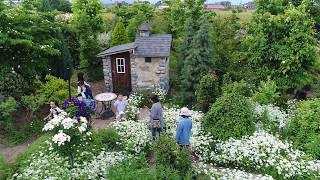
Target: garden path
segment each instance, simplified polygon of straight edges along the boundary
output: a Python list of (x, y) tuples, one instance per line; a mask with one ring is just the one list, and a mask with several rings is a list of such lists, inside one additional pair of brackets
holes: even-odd
[(25, 143), (13, 146), (9, 146), (9, 147), (3, 144), (0, 144), (0, 153), (7, 161), (11, 163), (15, 161), (16, 157), (21, 153), (25, 151), (33, 142), (34, 141), (30, 141)]

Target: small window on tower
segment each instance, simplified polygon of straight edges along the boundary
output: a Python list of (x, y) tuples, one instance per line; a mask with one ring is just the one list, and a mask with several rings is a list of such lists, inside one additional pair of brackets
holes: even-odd
[(151, 57), (145, 57), (145, 63), (151, 63)]

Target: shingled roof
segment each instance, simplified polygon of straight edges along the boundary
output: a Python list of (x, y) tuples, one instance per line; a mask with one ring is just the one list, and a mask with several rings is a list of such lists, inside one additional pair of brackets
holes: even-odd
[(135, 48), (135, 43), (126, 43), (128, 44), (124, 44), (112, 47), (101, 52), (96, 56), (98, 57), (102, 57), (114, 54), (116, 54), (128, 51)]
[(172, 35), (168, 34), (162, 34), (164, 35), (158, 34), (154, 35), (153, 35), (146, 37), (136, 37), (135, 42), (136, 43), (134, 43), (136, 47), (135, 50), (135, 55), (147, 57), (167, 57), (170, 55), (170, 51), (172, 39)]

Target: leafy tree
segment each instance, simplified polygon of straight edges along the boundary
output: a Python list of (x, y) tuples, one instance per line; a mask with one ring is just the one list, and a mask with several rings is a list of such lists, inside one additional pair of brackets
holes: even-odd
[(103, 30), (103, 19), (101, 14), (103, 6), (99, 0), (76, 0), (72, 6), (72, 9), (74, 13), (73, 19), (73, 23), (77, 32), (79, 38), (80, 46), (80, 67), (85, 68), (88, 76), (90, 80), (95, 80), (103, 78), (102, 64), (101, 60), (96, 57), (96, 55), (100, 50), (97, 38), (98, 33)]
[(220, 95), (220, 91), (219, 84), (217, 80), (214, 76), (209, 74), (202, 77), (199, 84), (196, 86), (196, 90), (195, 95), (196, 95), (196, 99), (197, 105), (196, 103), (197, 108), (204, 112), (207, 112), (210, 108), (211, 104), (215, 102), (215, 101)]
[(216, 64), (216, 69), (219, 76), (223, 76), (224, 74), (228, 72), (231, 74), (237, 74), (234, 76), (239, 76), (239, 68), (234, 68), (239, 66), (239, 59), (236, 57), (240, 50), (240, 37), (239, 33), (240, 25), (239, 19), (234, 12), (231, 16), (224, 17), (218, 16), (214, 18), (213, 23), (213, 47), (217, 55)]
[(55, 76), (65, 79), (68, 79), (67, 74), (68, 76), (68, 67), (71, 75), (72, 67), (72, 61), (70, 53), (66, 43), (62, 34), (63, 33), (60, 33), (56, 35), (59, 37), (57, 37), (60, 41), (59, 43), (55, 45), (56, 49), (57, 49), (60, 51), (60, 55), (56, 56), (52, 56), (48, 58), (49, 62), (49, 66), (51, 70), (51, 72), (50, 73)]
[(157, 34), (165, 34), (169, 33), (169, 24), (166, 18), (167, 17), (165, 13), (165, 11), (157, 11), (156, 13), (150, 21), (150, 22), (152, 29), (152, 33)]
[(199, 83), (201, 77), (214, 67), (214, 59), (213, 55), (214, 55), (212, 44), (212, 31), (207, 15), (203, 15), (201, 19), (201, 25), (199, 30), (196, 34), (192, 41), (192, 43), (188, 57), (187, 56), (184, 62), (183, 71), (181, 75), (181, 86), (182, 90), (186, 93), (184, 96), (184, 100), (185, 102), (194, 100), (193, 95), (194, 89), (194, 85)]
[(51, 35), (58, 33), (59, 31), (59, 25), (54, 20), (54, 14), (45, 12), (39, 12), (29, 7), (27, 3), (29, 1), (25, 1), (26, 5), (15, 7), (7, 8), (4, 6), (1, 7), (2, 9), (0, 13), (0, 44), (1, 50), (0, 48), (1, 63), (14, 70), (17, 74), (21, 75), (22, 79), (27, 82), (30, 87), (38, 75), (42, 74), (42, 72), (47, 71), (47, 57), (52, 56), (59, 55), (60, 51), (53, 46), (60, 41)]
[(118, 6), (114, 6), (112, 9), (112, 13), (116, 14), (118, 17), (122, 17), (125, 26), (128, 26), (130, 20), (138, 15), (143, 15), (145, 16), (147, 20), (149, 20), (153, 17), (155, 12), (155, 8), (152, 4), (143, 2), (135, 2), (133, 5), (129, 6), (130, 5)]
[(303, 4), (297, 7), (290, 5), (286, 5), (286, 1), (282, 0), (272, 1), (267, 1), (257, 0), (257, 10), (247, 30), (247, 35), (243, 41), (247, 51), (245, 53), (249, 61), (250, 66), (253, 68), (260, 80), (267, 79), (267, 75), (274, 79), (281, 90), (290, 87), (301, 87), (310, 81), (309, 71), (314, 63), (316, 55), (314, 32), (314, 25), (306, 10), (306, 5)]
[(138, 26), (140, 25), (147, 20), (147, 17), (143, 14), (139, 14), (137, 15), (133, 18), (129, 20), (129, 26), (128, 24), (127, 30), (129, 41), (134, 41), (135, 38), (137, 34), (138, 30)]
[(129, 41), (129, 40), (126, 29), (124, 25), (122, 17), (119, 17), (118, 21), (113, 31), (112, 36), (111, 46), (114, 46), (122, 44), (130, 42)]

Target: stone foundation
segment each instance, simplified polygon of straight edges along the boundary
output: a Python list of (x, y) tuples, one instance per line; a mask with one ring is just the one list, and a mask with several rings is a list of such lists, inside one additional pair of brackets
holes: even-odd
[(103, 64), (104, 79), (106, 86), (107, 93), (108, 92), (113, 92), (112, 76), (112, 72), (111, 63), (110, 56), (108, 56), (103, 59), (102, 58)]

